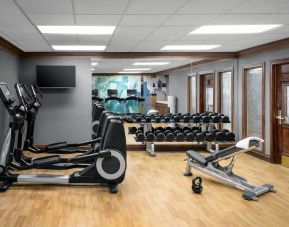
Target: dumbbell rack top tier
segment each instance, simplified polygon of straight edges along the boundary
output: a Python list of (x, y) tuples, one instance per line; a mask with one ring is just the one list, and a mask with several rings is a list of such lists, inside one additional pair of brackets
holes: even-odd
[[(206, 145), (206, 150), (210, 152), (211, 153), (215, 153), (213, 152), (219, 151), (219, 144), (223, 142), (217, 141), (205, 141), (199, 142), (195, 140), (195, 141), (176, 141), (178, 142), (189, 142), (205, 143)], [(146, 145), (146, 150), (149, 154), (150, 156), (155, 157), (156, 155), (155, 146), (155, 142), (177, 142), (175, 141), (177, 140), (169, 141), (149, 141), (144, 140), (142, 143)], [(139, 123), (144, 129), (144, 134), (147, 132), (152, 130), (152, 125), (155, 123), (153, 122), (149, 123)], [(210, 131), (216, 124), (225, 124), (223, 123), (215, 123), (209, 122), (211, 123), (194, 123), (193, 124), (198, 125), (201, 125), (202, 127), (207, 126)], [(185, 125), (193, 123), (177, 123), (170, 122), (172, 123), (168, 123), (166, 124), (171, 124), (173, 123), (175, 126), (179, 126), (181, 124), (185, 124)], [(213, 143), (215, 146), (215, 150), (213, 150)], [(136, 136), (135, 138), (136, 142), (140, 142), (136, 140)]]

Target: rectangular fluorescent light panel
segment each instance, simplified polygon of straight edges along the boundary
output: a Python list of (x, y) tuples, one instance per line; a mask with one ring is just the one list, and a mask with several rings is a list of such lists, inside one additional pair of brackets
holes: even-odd
[(101, 51), (105, 50), (106, 46), (92, 46), (76, 45), (52, 45), (52, 47), (54, 50), (61, 51)]
[(163, 50), (186, 50), (190, 51), (207, 50), (213, 49), (219, 47), (220, 47), (220, 45), (167, 45), (160, 49)]
[(137, 62), (132, 65), (135, 65), (147, 66), (162, 65), (166, 65), (171, 63), (169, 62)]
[(121, 74), (138, 74), (142, 72), (139, 71), (122, 71), (117, 73)]
[(193, 34), (248, 34), (265, 32), (266, 31), (282, 26), (282, 24), (269, 24), (267, 25), (210, 25), (202, 26), (191, 32), (190, 35)]
[(37, 26), (41, 33), (46, 34), (75, 34), (94, 35), (108, 35), (113, 34), (114, 30), (115, 30), (115, 26)]
[(151, 70), (151, 68), (130, 68), (126, 69), (122, 69), (125, 71), (142, 71)]
[(92, 61), (91, 66), (97, 66), (99, 64), (97, 62), (93, 62)]

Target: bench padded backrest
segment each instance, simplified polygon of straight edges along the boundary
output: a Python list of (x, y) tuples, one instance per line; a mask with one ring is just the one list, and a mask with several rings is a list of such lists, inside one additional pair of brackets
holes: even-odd
[(242, 150), (244, 149), (238, 148), (235, 146), (231, 146), (231, 147), (224, 149), (214, 153), (214, 154), (207, 156), (205, 159), (210, 162), (218, 159), (223, 158), (227, 156), (229, 156)]

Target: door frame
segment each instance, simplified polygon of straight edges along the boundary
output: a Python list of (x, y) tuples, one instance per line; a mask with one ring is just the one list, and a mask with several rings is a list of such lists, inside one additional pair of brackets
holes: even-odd
[(198, 80), (197, 85), (198, 89), (197, 98), (198, 102), (197, 103), (197, 107), (200, 113), (201, 107), (201, 103), (204, 104), (204, 100), (202, 96), (201, 98), (202, 91), (201, 93), (202, 85), (202, 81), (203, 83), (202, 76), (213, 74), (213, 83), (212, 83), (214, 91), (213, 94), (213, 103), (214, 107), (213, 111), (216, 111), (216, 79), (216, 71), (214, 70), (211, 71), (209, 71), (198, 73), (197, 72)]
[(234, 104), (234, 79), (234, 67), (227, 67), (229, 68), (224, 68), (217, 71), (217, 75), (216, 82), (217, 80), (216, 89), (216, 108), (216, 112), (221, 113), (221, 77), (222, 73), (231, 72), (232, 77), (231, 78), (231, 116), (228, 117), (230, 117), (231, 125), (231, 131), (234, 131), (234, 121), (235, 117)]
[[(246, 90), (247, 75), (246, 71), (251, 69), (258, 68), (262, 67), (262, 136), (264, 141), (265, 139), (265, 108), (266, 102), (265, 94), (266, 96), (265, 87), (265, 62), (260, 63), (245, 65), (242, 66), (242, 91), (243, 95), (242, 100), (242, 138), (244, 138), (248, 135), (246, 135), (247, 123), (247, 88)], [(264, 142), (263, 146), (262, 153), (258, 152), (253, 152), (258, 156), (262, 156), (260, 157), (264, 158), (266, 153), (266, 147)]]
[(196, 78), (196, 106), (197, 110), (195, 111), (198, 111), (198, 93), (199, 95), (198, 90), (199, 90), (198, 85), (198, 75), (196, 72), (195, 74), (189, 75), (187, 78), (187, 87), (188, 85), (187, 92), (188, 90), (187, 95), (187, 112), (190, 113), (191, 113), (191, 91), (192, 93), (191, 88), (191, 78), (194, 77)]
[(281, 162), (282, 154), (281, 154), (274, 152), (274, 148), (278, 147), (278, 140), (277, 135), (278, 125), (275, 119), (276, 119), (276, 111), (273, 111), (277, 108), (276, 92), (277, 74), (276, 70), (278, 66), (284, 64), (288, 63), (289, 65), (289, 58), (283, 58), (285, 59), (281, 59), (275, 60), (270, 62), (270, 103), (271, 101), (270, 115), (270, 160), (272, 163), (276, 163), (280, 164)]

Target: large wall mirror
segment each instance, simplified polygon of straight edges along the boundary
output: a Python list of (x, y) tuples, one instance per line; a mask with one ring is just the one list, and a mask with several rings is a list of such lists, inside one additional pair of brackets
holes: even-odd
[[(245, 66), (243, 69), (243, 137), (254, 136), (264, 139), (265, 135), (264, 131), (265, 117), (264, 119), (265, 103), (265, 97), (264, 64), (259, 64), (261, 65)], [(259, 152), (264, 153), (264, 148), (263, 151)]]

